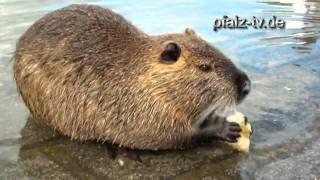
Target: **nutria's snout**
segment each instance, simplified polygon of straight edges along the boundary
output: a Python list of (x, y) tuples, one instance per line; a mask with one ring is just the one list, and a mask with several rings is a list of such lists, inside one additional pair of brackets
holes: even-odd
[(238, 103), (242, 102), (243, 99), (250, 93), (251, 87), (251, 82), (246, 73), (243, 72), (239, 70), (236, 72), (235, 79), (235, 83), (237, 90), (237, 101)]

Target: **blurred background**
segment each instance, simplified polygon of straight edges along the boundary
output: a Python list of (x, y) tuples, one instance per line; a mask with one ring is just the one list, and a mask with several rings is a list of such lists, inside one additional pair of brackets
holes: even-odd
[[(291, 179), (296, 178), (313, 179), (320, 176), (320, 68), (320, 0), (283, 0), (279, 1), (229, 0), (204, 1), (198, 0), (129, 1), (125, 0), (89, 0), (85, 1), (61, 0), (0, 0), (0, 179), (150, 179)], [(247, 115), (254, 126), (255, 132), (252, 137), (252, 148), (250, 154), (234, 153), (221, 143), (184, 151), (149, 152), (120, 149), (112, 145), (92, 142), (80, 143), (61, 136), (30, 118), (27, 109), (18, 95), (13, 78), (11, 58), (15, 50), (15, 44), (24, 31), (45, 14), (73, 3), (83, 3), (99, 5), (113, 10), (122, 15), (143, 31), (152, 35), (173, 32), (183, 32), (186, 27), (191, 27), (201, 36), (228, 56), (250, 76), (253, 88), (251, 94), (240, 107), (241, 112)], [(286, 29), (253, 29), (239, 30), (222, 29), (217, 32), (212, 31), (214, 20), (224, 15), (231, 17), (237, 16), (250, 19), (254, 16), (269, 19), (273, 16), (284, 19), (286, 23)]]

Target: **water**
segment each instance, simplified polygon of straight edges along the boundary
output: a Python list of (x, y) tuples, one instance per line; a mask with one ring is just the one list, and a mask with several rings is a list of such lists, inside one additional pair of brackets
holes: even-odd
[[(320, 144), (320, 93), (320, 60), (320, 2), (299, 0), (265, 1), (225, 0), (211, 1), (180, 0), (174, 1), (165, 0), (144, 2), (136, 0), (128, 2), (123, 0), (97, 1), (65, 1), (49, 0), (45, 1), (35, 0), (24, 1), (20, 0), (0, 0), (0, 166), (0, 179), (49, 179), (103, 179), (107, 178), (136, 179), (144, 178), (149, 179), (248, 179), (263, 178), (268, 179), (281, 178), (285, 179), (298, 178), (313, 179), (320, 174), (320, 156), (318, 152)], [(234, 153), (224, 145), (218, 143), (211, 147), (206, 146), (184, 151), (149, 152), (120, 149), (110, 145), (91, 142), (82, 143), (62, 137), (28, 117), (28, 112), (17, 93), (13, 79), (11, 57), (15, 49), (15, 44), (20, 35), (34, 22), (47, 13), (73, 3), (86, 3), (95, 4), (110, 8), (124, 16), (145, 32), (151, 34), (159, 34), (167, 32), (182, 32), (185, 27), (192, 27), (201, 36), (220, 49), (248, 73), (253, 83), (253, 91), (240, 107), (241, 111), (247, 115), (255, 129), (252, 139), (253, 145), (249, 155)], [(212, 31), (213, 20), (224, 15), (232, 17), (236, 15), (249, 18), (253, 16), (269, 18), (275, 15), (286, 20), (287, 24), (285, 30), (228, 30)]]

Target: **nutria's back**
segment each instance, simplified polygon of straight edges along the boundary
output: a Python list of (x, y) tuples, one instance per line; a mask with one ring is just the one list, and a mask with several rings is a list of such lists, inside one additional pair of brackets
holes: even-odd
[(192, 125), (194, 119), (203, 111), (214, 105), (217, 111), (236, 104), (243, 99), (242, 89), (244, 78), (238, 78), (240, 73), (227, 57), (197, 36), (192, 30), (188, 29), (183, 34), (167, 34), (159, 36), (148, 36), (136, 28), (122, 17), (109, 10), (97, 6), (85, 5), (72, 5), (49, 14), (37, 21), (20, 39), (17, 45), (14, 68), (17, 85), (20, 94), (34, 117), (45, 122), (60, 132), (74, 139), (86, 140), (93, 139), (115, 143), (127, 147), (143, 149), (157, 149), (182, 148), (191, 141), (194, 132)]

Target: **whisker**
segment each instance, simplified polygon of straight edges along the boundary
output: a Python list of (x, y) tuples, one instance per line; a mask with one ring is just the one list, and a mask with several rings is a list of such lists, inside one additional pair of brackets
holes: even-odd
[(229, 95), (224, 95), (222, 96), (213, 98), (212, 101), (211, 105), (210, 105), (204, 110), (192, 121), (192, 125), (195, 127), (199, 127), (205, 120), (208, 116), (214, 116), (218, 115), (221, 116), (226, 117), (230, 115), (235, 113), (236, 109), (236, 104), (234, 100), (233, 96)]

